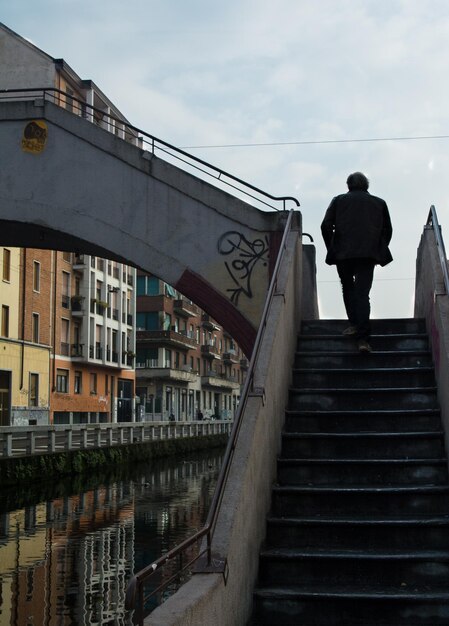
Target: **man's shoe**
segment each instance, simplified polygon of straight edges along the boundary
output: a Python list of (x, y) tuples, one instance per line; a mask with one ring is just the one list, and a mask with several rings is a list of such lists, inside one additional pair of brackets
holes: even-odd
[(365, 340), (362, 339), (358, 341), (358, 348), (359, 352), (370, 352), (373, 350), (372, 349), (371, 345)]
[(356, 327), (351, 325), (352, 326), (350, 326), (343, 330), (342, 334), (347, 336), (351, 336), (356, 334), (357, 333), (357, 329)]

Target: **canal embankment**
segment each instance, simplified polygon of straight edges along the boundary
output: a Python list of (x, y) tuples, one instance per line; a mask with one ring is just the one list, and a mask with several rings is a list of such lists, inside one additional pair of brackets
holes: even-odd
[(28, 428), (24, 427), (6, 428), (0, 429), (0, 486), (4, 487), (31, 482), (52, 480), (56, 476), (84, 474), (103, 470), (115, 466), (137, 463), (170, 456), (187, 454), (191, 452), (225, 446), (232, 426), (230, 421), (213, 421), (215, 422), (120, 424), (104, 424), (64, 427), (53, 426)]

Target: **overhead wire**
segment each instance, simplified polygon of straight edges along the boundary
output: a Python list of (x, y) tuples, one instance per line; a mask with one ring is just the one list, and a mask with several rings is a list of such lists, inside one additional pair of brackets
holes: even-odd
[(423, 135), (421, 136), (400, 136), (380, 137), (341, 139), (313, 140), (304, 140), (281, 142), (262, 142), (246, 143), (224, 144), (218, 144), (182, 146), (182, 150), (193, 149), (224, 148), (255, 147), (267, 147), (280, 146), (303, 145), (313, 145), (336, 144), (351, 143), (374, 142), (401, 141), (436, 140), (449, 139), (449, 135)]

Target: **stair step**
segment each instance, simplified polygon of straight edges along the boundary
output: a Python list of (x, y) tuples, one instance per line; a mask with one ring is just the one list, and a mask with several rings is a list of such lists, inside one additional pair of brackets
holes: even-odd
[(252, 624), (268, 625), (279, 624), (286, 626), (432, 626), (449, 625), (449, 592), (424, 589), (411, 590), (407, 588), (387, 588), (382, 589), (367, 587), (354, 590), (344, 586), (335, 586), (330, 590), (321, 586), (304, 585), (289, 588), (271, 587), (256, 590), (254, 596), (254, 614)]
[(344, 411), (309, 411), (286, 409), (285, 432), (342, 432), (346, 431), (353, 432), (392, 432), (423, 431), (441, 431), (441, 418), (439, 409), (416, 409), (412, 410), (402, 409), (390, 411), (380, 410), (370, 411), (366, 410)]
[(434, 367), (385, 368), (377, 367), (358, 367), (356, 377), (353, 368), (338, 369), (332, 368), (311, 369), (297, 368), (293, 369), (292, 387), (300, 389), (315, 388), (336, 388), (341, 387), (361, 388), (365, 389), (373, 386), (386, 387), (431, 387), (435, 385)]
[(443, 515), (449, 512), (449, 486), (393, 486), (371, 487), (366, 486), (336, 487), (320, 486), (316, 487), (302, 486), (286, 486), (274, 485), (272, 495), (272, 515), (289, 517), (302, 515), (306, 512), (310, 515), (333, 515), (337, 517), (352, 515), (362, 510), (367, 516), (376, 515), (399, 515), (403, 516), (430, 515)]
[(336, 548), (357, 550), (368, 547), (373, 550), (404, 549), (415, 549), (424, 546), (428, 549), (449, 549), (449, 514), (440, 516), (428, 516), (404, 518), (382, 517), (345, 517), (337, 518), (333, 516), (323, 517), (268, 517), (267, 522), (267, 531), (266, 544), (272, 547), (316, 547), (331, 546)]
[(403, 433), (284, 433), (282, 437), (281, 457), (286, 458), (307, 459), (325, 458), (380, 459), (409, 458), (431, 459), (439, 459), (445, 456), (443, 433), (436, 431), (429, 432)]
[(436, 387), (399, 388), (367, 388), (359, 389), (349, 388), (327, 389), (304, 389), (290, 388), (288, 409), (305, 410), (341, 410), (351, 411), (368, 409), (373, 410), (378, 409), (387, 410), (408, 409), (413, 408), (418, 409), (438, 409)]
[(351, 586), (369, 585), (373, 587), (382, 588), (386, 585), (411, 588), (428, 586), (434, 590), (445, 588), (449, 572), (449, 552), (424, 550), (402, 551), (337, 550), (333, 549), (297, 549), (279, 548), (262, 550), (260, 555), (259, 582), (260, 587), (268, 586), (272, 584), (281, 585), (319, 584), (331, 587), (337, 578), (339, 584)]
[[(386, 334), (391, 333), (396, 334), (400, 333), (417, 334), (426, 332), (425, 320), (420, 318), (394, 318), (390, 319), (371, 319), (370, 322), (372, 334)], [(320, 334), (334, 334), (341, 335), (344, 330), (350, 325), (347, 320), (342, 319), (340, 320), (304, 320), (301, 325), (301, 335)]]
[[(300, 335), (297, 340), (297, 351), (316, 351), (333, 352), (338, 351), (346, 353), (358, 353), (357, 344), (355, 338), (339, 335)], [(379, 351), (405, 351), (428, 350), (428, 337), (424, 334), (387, 334), (383, 335), (375, 335), (370, 338), (370, 343), (374, 352)]]
[(427, 367), (432, 365), (432, 356), (430, 351), (428, 349), (419, 351), (410, 350), (406, 352), (390, 350), (388, 351), (377, 351), (369, 353), (359, 353), (358, 351), (348, 352), (336, 351), (332, 352), (328, 351), (297, 351), (295, 355), (294, 367), (319, 368), (319, 367), (332, 368), (387, 367), (395, 368), (406, 367)]
[(298, 485), (302, 484), (327, 485), (348, 485), (356, 482), (369, 485), (406, 484), (410, 483), (424, 485), (447, 484), (448, 480), (447, 462), (445, 458), (433, 459), (400, 459), (396, 458), (387, 460), (371, 459), (299, 459), (279, 458), (278, 463), (278, 483), (282, 485)]

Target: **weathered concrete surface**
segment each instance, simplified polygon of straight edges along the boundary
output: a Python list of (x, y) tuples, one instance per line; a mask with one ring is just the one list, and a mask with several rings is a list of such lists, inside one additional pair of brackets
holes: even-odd
[[(246, 353), (250, 353), (263, 306), (269, 279), (269, 261), (275, 257), (285, 214), (277, 212), (263, 212), (196, 177), (118, 138), (113, 134), (47, 101), (0, 102), (0, 244), (77, 251), (119, 260), (151, 272), (183, 292), (222, 324), (242, 346)], [(43, 120), (47, 126), (47, 139), (44, 150), (34, 154), (24, 151), (22, 144), (25, 128), (32, 120)], [(300, 214), (296, 213), (295, 227), (300, 230)]]
[(276, 458), (280, 448), (280, 438), (296, 343), (296, 336), (300, 323), (302, 275), (301, 245), (296, 233), (292, 233), (278, 284), (277, 295), (274, 299), (255, 372), (255, 388), (264, 391), (263, 395), (250, 397), (247, 406), (212, 545), (213, 552), (228, 558), (229, 574), (226, 586), (220, 574), (197, 574), (173, 596), (151, 614), (145, 621), (145, 626), (244, 626), (251, 615), (253, 590), (257, 576), (259, 550), (265, 534), (266, 517), (271, 501), (271, 488), (276, 476)]
[(429, 334), (435, 367), (435, 371), (438, 389), (438, 396), (440, 404), (445, 438), (446, 450), (449, 450), (449, 314), (449, 296), (445, 292), (444, 281), (433, 230), (432, 228), (425, 227), (418, 250), (416, 266), (415, 295), (415, 304), (414, 313), (415, 317), (425, 318), (427, 330)]

